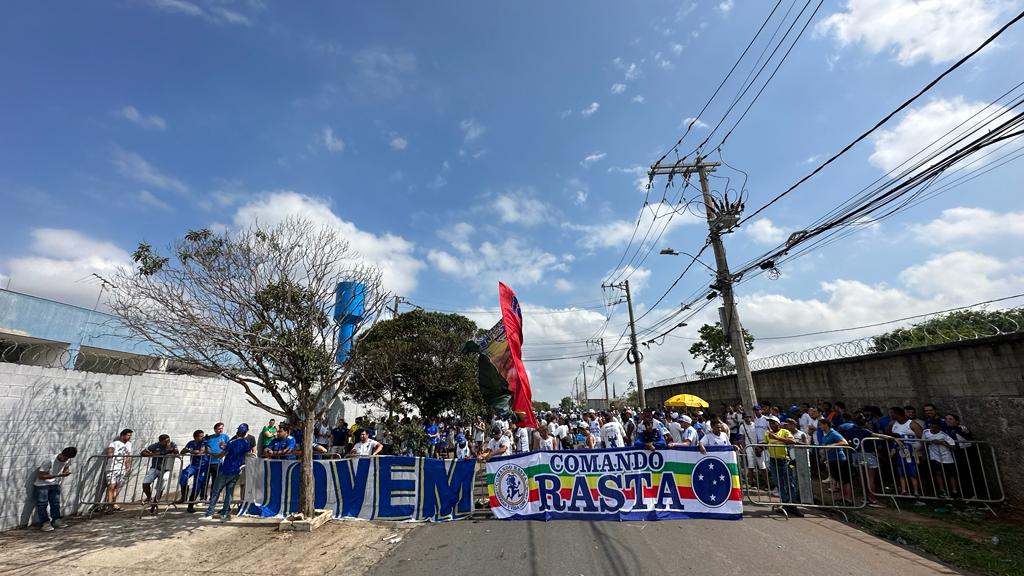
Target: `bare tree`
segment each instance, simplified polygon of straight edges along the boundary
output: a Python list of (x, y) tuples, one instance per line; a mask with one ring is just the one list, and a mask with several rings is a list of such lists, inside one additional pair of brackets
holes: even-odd
[[(140, 244), (133, 256), (138, 269), (121, 271), (114, 279), (109, 298), (111, 309), (135, 337), (154, 345), (166, 358), (212, 372), (241, 385), (250, 404), (303, 425), (300, 512), (313, 514), (312, 446), (314, 424), (343, 391), (352, 363), (336, 361), (339, 349), (349, 349), (362, 324), (375, 320), (388, 301), (378, 268), (363, 263), (347, 241), (332, 229), (293, 217), (274, 226), (256, 225), (236, 233), (217, 234), (205, 229), (192, 231), (171, 245), (169, 256), (160, 256), (147, 244)], [(357, 282), (362, 288), (352, 292), (351, 302), (338, 302), (337, 311), (350, 310), (357, 299), (363, 300), (360, 316), (335, 317), (336, 289), (339, 282)], [(354, 330), (340, 330), (342, 324), (354, 324)]]

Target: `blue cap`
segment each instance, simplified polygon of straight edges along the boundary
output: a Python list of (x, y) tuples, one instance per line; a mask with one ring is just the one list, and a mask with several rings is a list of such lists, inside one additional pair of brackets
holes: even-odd
[(752, 407), (754, 409), (761, 409), (761, 405), (757, 404)]
[(852, 422), (845, 422), (839, 426), (840, 431), (841, 430), (849, 430), (854, 428), (855, 424)]
[(243, 433), (247, 433), (249, 430), (249, 426), (245, 423), (243, 423), (238, 426), (237, 431)]
[(466, 436), (462, 433), (458, 433), (455, 438), (457, 442), (461, 443), (466, 441)]
[(795, 405), (791, 405), (789, 409), (789, 412), (795, 412), (799, 411), (799, 407)]

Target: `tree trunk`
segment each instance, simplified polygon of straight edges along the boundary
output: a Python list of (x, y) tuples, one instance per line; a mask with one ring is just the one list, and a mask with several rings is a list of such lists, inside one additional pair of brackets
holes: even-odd
[(307, 518), (312, 518), (314, 514), (313, 455), (314, 434), (315, 418), (308, 411), (303, 426), (303, 437), (301, 469), (299, 511)]

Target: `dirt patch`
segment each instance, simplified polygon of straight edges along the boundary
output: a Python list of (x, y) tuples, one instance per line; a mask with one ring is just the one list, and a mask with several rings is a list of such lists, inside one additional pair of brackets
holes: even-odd
[(71, 528), (44, 533), (34, 528), (0, 533), (0, 573), (83, 575), (151, 575), (155, 573), (276, 575), (285, 574), (363, 574), (401, 541), (416, 524), (371, 522), (355, 520), (332, 521), (310, 533), (278, 532), (273, 523), (250, 522), (243, 518), (227, 523), (201, 521), (194, 515), (170, 512), (158, 517), (142, 517), (131, 512), (91, 519), (74, 519)]

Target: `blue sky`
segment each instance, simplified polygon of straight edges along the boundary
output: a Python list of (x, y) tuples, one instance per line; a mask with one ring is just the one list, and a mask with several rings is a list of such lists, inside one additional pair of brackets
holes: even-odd
[[(400, 2), (293, 4), (251, 1), (128, 0), (102, 3), (66, 3), (56, 10), (34, 2), (11, 4), (0, 26), (0, 77), (6, 79), (0, 97), (1, 286), (90, 306), (100, 289), (87, 278), (115, 269), (140, 239), (162, 246), (191, 227), (231, 228), (296, 212), (341, 229), (368, 260), (382, 266), (390, 289), (427, 308), (470, 310), (481, 325), (493, 323), (497, 279), (516, 288), (527, 315), (526, 358), (585, 355), (593, 349), (582, 343), (606, 323), (600, 284), (620, 259), (644, 201), (636, 180), (681, 135), (774, 4), (770, 2)], [(845, 144), (1021, 10), (1020, 2), (828, 0), (769, 86), (721, 150), (732, 189), (747, 175), (748, 207), (760, 206)], [(842, 328), (1019, 293), (1024, 266), (1012, 240), (1023, 237), (1019, 163), (1012, 163), (783, 268), (780, 280), (754, 279), (740, 287), (740, 312), (755, 337)], [(733, 263), (753, 258), (812, 221), (1016, 83), (1024, 25), (1016, 27), (877, 134), (726, 240)], [(700, 368), (685, 351), (697, 325), (715, 316), (713, 306), (645, 358), (646, 381)], [(652, 305), (678, 274), (684, 259), (657, 255), (657, 249), (632, 276), (638, 315)], [(565, 394), (586, 358), (528, 362), (538, 397), (553, 401)], [(695, 216), (676, 216), (657, 247), (698, 250), (707, 230)], [(671, 310), (710, 279), (696, 272), (687, 276), (647, 321)], [(805, 347), (822, 340), (800, 339), (757, 346), (758, 356)], [(615, 307), (604, 333), (610, 349), (621, 334), (625, 311)], [(611, 375), (620, 392), (633, 375), (625, 364)], [(715, 105), (701, 119), (712, 126), (726, 107)], [(695, 145), (709, 130), (697, 124), (688, 143)]]

